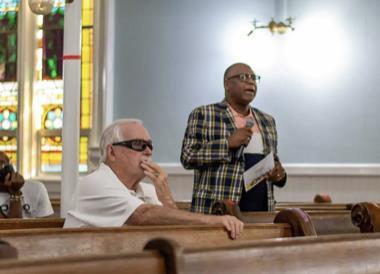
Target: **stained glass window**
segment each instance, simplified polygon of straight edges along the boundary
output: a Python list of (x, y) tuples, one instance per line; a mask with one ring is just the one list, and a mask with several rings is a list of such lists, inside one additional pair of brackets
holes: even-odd
[[(37, 33), (38, 45), (37, 55), (38, 59), (36, 70), (37, 79), (34, 89), (37, 106), (35, 109), (39, 109), (39, 122), (41, 130), (40, 151), (41, 156), (40, 163), (40, 170), (45, 173), (57, 172), (61, 172), (62, 148), (61, 131), (63, 119), (63, 88), (62, 71), (64, 6), (64, 1), (56, 1), (55, 6), (52, 13), (46, 16), (39, 16), (38, 21), (39, 29)], [(87, 164), (88, 158), (87, 154), (88, 136), (91, 123), (93, 57), (93, 0), (84, 0), (82, 3), (82, 28), (81, 71), (81, 111), (80, 124), (81, 128), (80, 145), (80, 159), (79, 172), (86, 172), (88, 169)]]
[(82, 67), (81, 84), (81, 128), (86, 129), (90, 128), (91, 122), (91, 112), (92, 90), (93, 60), (93, 16), (94, 12), (93, 5), (93, 0), (91, 1), (87, 0), (82, 2), (82, 53), (81, 51), (82, 58), (81, 63)]
[(0, 8), (0, 81), (16, 81), (17, 69), (17, 23), (18, 5), (18, 1), (2, 1)]
[(42, 27), (43, 33), (43, 79), (62, 79), (63, 63), (63, 46), (64, 24), (64, 6), (60, 4), (56, 3), (51, 12), (43, 17), (43, 23)]
[(8, 107), (2, 108), (0, 106), (0, 130), (16, 130), (17, 128), (17, 114), (15, 110), (15, 108)]
[(11, 159), (13, 164), (16, 164), (17, 160), (17, 141), (16, 137), (17, 121), (17, 102), (18, 98), (17, 67), (17, 18), (19, 7), (19, 1), (6, 0), (8, 1), (0, 1), (0, 150), (5, 152)]
[[(65, 0), (55, 0), (52, 12), (44, 16), (37, 16), (37, 29), (36, 36), (37, 44), (35, 69), (34, 73), (32, 113), (33, 119), (33, 134), (38, 132), (35, 143), (39, 149), (37, 169), (42, 173), (61, 172), (62, 148), (63, 94), (63, 45), (64, 23)], [(0, 0), (0, 150), (6, 151), (16, 164), (17, 146), (16, 136), (18, 111), (17, 52), (17, 21), (23, 18), (18, 18), (19, 0)], [(82, 0), (82, 9), (81, 92), (80, 115), (80, 160), (79, 171), (86, 172), (88, 159), (87, 151), (89, 131), (91, 127), (93, 63), (93, 34), (94, 0)], [(28, 2), (23, 0), (23, 4)]]

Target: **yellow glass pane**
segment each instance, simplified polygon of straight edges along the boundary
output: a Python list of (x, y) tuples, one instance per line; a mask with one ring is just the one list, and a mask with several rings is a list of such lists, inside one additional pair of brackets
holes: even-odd
[(91, 93), (90, 91), (91, 87), (91, 82), (87, 80), (82, 80), (82, 99), (83, 97), (85, 98), (89, 98)]
[(81, 119), (81, 124), (83, 129), (91, 128), (90, 127), (90, 117), (88, 116), (82, 116)]
[(89, 47), (82, 47), (82, 63), (87, 63), (91, 62), (91, 48)]
[(82, 113), (86, 114), (90, 113), (90, 100), (88, 99), (83, 99), (82, 102)]
[(82, 78), (86, 78), (83, 76), (87, 76), (89, 75), (91, 71), (90, 64), (82, 64)]
[(82, 0), (82, 9), (84, 10), (88, 9), (92, 9), (93, 7), (93, 1), (91, 0)]
[(82, 32), (82, 45), (87, 46), (91, 43), (91, 34), (90, 29), (83, 29)]
[(84, 10), (82, 13), (82, 22), (83, 26), (89, 26), (93, 25), (93, 11), (91, 10)]

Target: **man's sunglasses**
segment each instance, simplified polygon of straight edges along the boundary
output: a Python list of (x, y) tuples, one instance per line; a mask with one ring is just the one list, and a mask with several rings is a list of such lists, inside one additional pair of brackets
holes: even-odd
[(139, 139), (131, 139), (133, 140), (129, 140), (118, 142), (112, 143), (113, 146), (121, 146), (126, 147), (133, 150), (141, 152), (146, 150), (147, 146), (152, 152), (153, 149), (153, 145), (151, 140), (145, 141), (147, 140)]

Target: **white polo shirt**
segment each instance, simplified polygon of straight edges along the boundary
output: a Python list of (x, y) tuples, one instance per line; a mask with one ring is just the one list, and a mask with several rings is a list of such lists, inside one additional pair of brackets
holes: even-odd
[(106, 164), (101, 163), (97, 170), (90, 174), (79, 179), (68, 210), (64, 226), (65, 228), (74, 227), (83, 227), (87, 226), (104, 227), (119, 227), (123, 225), (132, 214), (141, 204), (145, 203), (158, 205), (162, 205), (157, 196), (155, 188), (152, 184), (141, 182), (138, 184), (136, 192), (127, 188), (117, 177), (111, 169)]

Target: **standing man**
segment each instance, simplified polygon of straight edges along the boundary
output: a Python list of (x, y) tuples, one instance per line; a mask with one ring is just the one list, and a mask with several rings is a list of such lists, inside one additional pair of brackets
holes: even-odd
[[(221, 224), (229, 231), (232, 238), (237, 238), (243, 229), (243, 223), (233, 216), (210, 216), (178, 210), (170, 192), (166, 173), (151, 159), (153, 148), (151, 137), (140, 120), (132, 119), (123, 119), (115, 122), (106, 128), (103, 132), (100, 142), (101, 157), (98, 169), (92, 173), (79, 179), (72, 200), (71, 207), (68, 212), (64, 227), (76, 227), (91, 226), (104, 227), (128, 225), (154, 225), (177, 224)], [(150, 178), (151, 183), (141, 182), (144, 177)]]
[(190, 114), (183, 142), (181, 156), (181, 162), (186, 169), (194, 169), (194, 184), (191, 211), (210, 214), (213, 203), (219, 200), (231, 200), (239, 204), (241, 211), (274, 211), (273, 184), (282, 187), (286, 181), (286, 174), (277, 155), (277, 134), (274, 117), (250, 106), (257, 93), (257, 81), (260, 79), (247, 64), (237, 63), (227, 68), (224, 75), (225, 98), (222, 102), (196, 108)]

